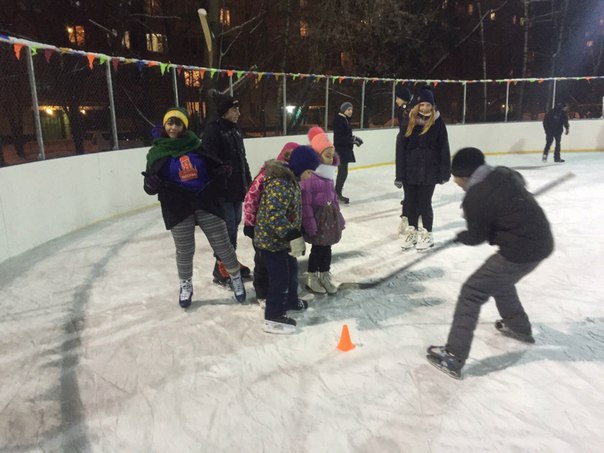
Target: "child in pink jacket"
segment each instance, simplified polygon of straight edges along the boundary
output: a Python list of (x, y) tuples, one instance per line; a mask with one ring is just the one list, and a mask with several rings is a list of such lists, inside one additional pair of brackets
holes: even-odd
[(312, 127), (308, 133), (311, 146), (319, 156), (321, 164), (309, 177), (303, 178), (300, 184), (302, 192), (302, 220), (305, 240), (312, 245), (308, 263), (308, 272), (306, 286), (313, 292), (321, 294), (334, 294), (338, 291), (330, 270), (332, 255), (331, 247), (340, 241), (345, 222), (341, 213), (334, 182), (336, 173), (338, 160), (334, 147), (321, 127)]
[[(262, 194), (264, 190), (265, 172), (265, 168), (263, 164), (258, 174), (254, 179), (247, 192), (244, 201), (243, 209), (244, 213), (244, 235), (252, 239), (254, 236), (254, 228)], [(261, 256), (255, 248), (254, 262), (253, 283), (257, 301), (263, 309), (266, 301), (268, 286), (268, 275), (266, 267)], [(299, 144), (292, 142), (287, 142), (277, 157), (277, 161), (288, 162), (292, 152)]]

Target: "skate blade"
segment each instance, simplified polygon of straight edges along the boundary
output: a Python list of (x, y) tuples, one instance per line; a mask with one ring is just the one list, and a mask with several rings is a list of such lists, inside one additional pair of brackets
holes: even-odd
[(440, 361), (441, 360), (436, 357), (430, 355), (426, 355), (426, 357), (429, 363), (442, 372), (450, 377), (451, 377), (457, 380), (463, 380), (462, 376), (458, 373), (453, 371), (442, 365), (441, 365)]
[(263, 330), (265, 333), (286, 335), (295, 334), (297, 330), (296, 326), (289, 324), (279, 323), (271, 321), (266, 320), (264, 321)]

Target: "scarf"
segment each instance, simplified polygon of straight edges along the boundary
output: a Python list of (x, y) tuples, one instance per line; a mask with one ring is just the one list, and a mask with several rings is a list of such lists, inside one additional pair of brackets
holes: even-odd
[(165, 157), (179, 157), (189, 152), (194, 151), (199, 147), (201, 140), (191, 131), (187, 131), (184, 135), (178, 138), (170, 138), (162, 137), (155, 140), (147, 155), (147, 169), (149, 169), (156, 161)]

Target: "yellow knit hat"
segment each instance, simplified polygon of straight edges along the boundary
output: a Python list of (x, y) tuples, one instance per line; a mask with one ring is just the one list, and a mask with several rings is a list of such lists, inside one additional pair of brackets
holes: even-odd
[(188, 117), (188, 113), (186, 109), (179, 107), (171, 107), (165, 114), (163, 120), (163, 126), (167, 123), (168, 119), (174, 117), (180, 119), (183, 123), (186, 129), (188, 129), (188, 125), (189, 121)]

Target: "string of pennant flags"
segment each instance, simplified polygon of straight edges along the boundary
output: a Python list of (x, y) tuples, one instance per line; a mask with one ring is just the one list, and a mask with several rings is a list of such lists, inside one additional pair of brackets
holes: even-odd
[(115, 73), (119, 70), (120, 65), (133, 64), (141, 71), (146, 68), (159, 67), (162, 76), (171, 71), (176, 71), (179, 77), (183, 71), (197, 71), (202, 80), (208, 74), (210, 78), (219, 77), (235, 77), (239, 79), (243, 77), (259, 80), (274, 78), (279, 81), (282, 77), (292, 79), (329, 80), (333, 83), (349, 83), (359, 81), (374, 83), (426, 83), (435, 87), (441, 84), (459, 84), (463, 85), (485, 83), (516, 83), (520, 82), (541, 83), (548, 81), (581, 80), (588, 81), (600, 79), (604, 79), (604, 76), (584, 76), (562, 77), (486, 79), (464, 80), (442, 79), (415, 79), (368, 77), (298, 73), (267, 72), (210, 68), (137, 59), (118, 56), (110, 56), (100, 53), (89, 52), (34, 42), (0, 34), (0, 42), (4, 42), (12, 46), (15, 59), (20, 60), (23, 48), (28, 47), (33, 55), (43, 52), (46, 62), (50, 64), (53, 55), (58, 54), (76, 55), (86, 59), (91, 71), (95, 65), (103, 65), (110, 64)]

